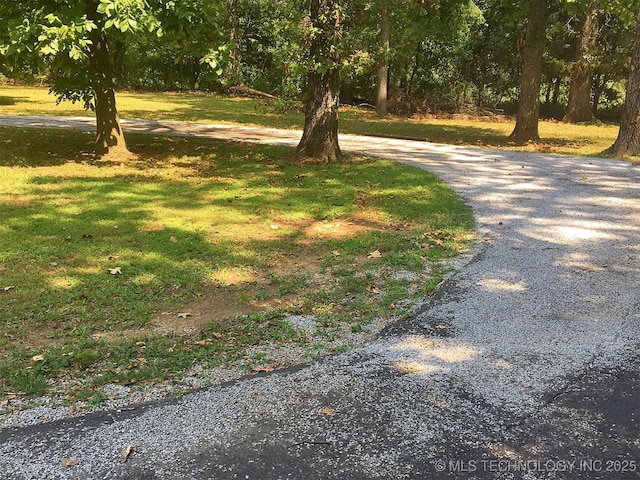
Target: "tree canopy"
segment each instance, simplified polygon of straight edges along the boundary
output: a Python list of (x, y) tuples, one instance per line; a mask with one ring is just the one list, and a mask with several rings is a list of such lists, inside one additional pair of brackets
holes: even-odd
[[(19, 2), (0, 2), (0, 72), (7, 76), (29, 78), (43, 76), (61, 100), (80, 101), (95, 111), (99, 122), (97, 150), (105, 153), (124, 144), (116, 114), (114, 90), (119, 88), (222, 91), (231, 86), (241, 85), (281, 97), (283, 103), (311, 99), (314, 80), (326, 83), (334, 103), (379, 104), (386, 99), (382, 114), (414, 115), (439, 111), (474, 113), (503, 112), (515, 114), (523, 94), (522, 78), (532, 78), (523, 68), (530, 67), (531, 26), (530, 7), (533, 0), (227, 0), (26, 0)], [(621, 116), (630, 69), (631, 50), (636, 27), (637, 7), (635, 0), (566, 0), (549, 3), (541, 33), (539, 81), (527, 95), (540, 105), (531, 110), (531, 119), (543, 115), (574, 122), (617, 119)], [(308, 102), (306, 116), (309, 123), (318, 114), (310, 115)], [(520, 139), (537, 139), (535, 134)]]

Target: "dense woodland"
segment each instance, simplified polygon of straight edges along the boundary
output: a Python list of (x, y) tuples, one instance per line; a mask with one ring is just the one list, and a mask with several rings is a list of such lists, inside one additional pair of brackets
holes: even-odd
[[(337, 110), (339, 103), (376, 106), (379, 114), (413, 115), (444, 111), (478, 114), (502, 112), (519, 115), (513, 137), (517, 141), (537, 140), (537, 131), (532, 130), (540, 115), (575, 123), (621, 119), (638, 20), (638, 6), (635, 0), (232, 0), (214, 2), (207, 0), (26, 0), (22, 2), (0, 1), (0, 37), (1, 73), (7, 77), (32, 78), (44, 75), (60, 98), (83, 101), (97, 112), (115, 110), (114, 88), (221, 92), (253, 89), (277, 97), (280, 108), (295, 108), (302, 99), (306, 104), (306, 121), (323, 125), (325, 137), (330, 117), (318, 117), (318, 109)], [(119, 126), (107, 118), (107, 129)], [(113, 146), (104, 138), (103, 150)]]

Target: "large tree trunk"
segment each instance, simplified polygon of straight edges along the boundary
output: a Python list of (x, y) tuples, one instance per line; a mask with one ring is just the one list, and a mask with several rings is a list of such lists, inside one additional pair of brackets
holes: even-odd
[(303, 136), (296, 150), (296, 158), (300, 160), (306, 160), (318, 163), (326, 163), (335, 161), (341, 154), (338, 141), (338, 111), (339, 101), (338, 97), (339, 81), (339, 70), (335, 68), (324, 74), (314, 73), (308, 73), (307, 98), (305, 104), (305, 122)]
[(96, 113), (97, 135), (95, 149), (97, 154), (101, 156), (108, 155), (115, 155), (128, 154), (128, 151), (116, 107), (114, 88), (106, 88), (104, 89), (96, 89)]
[(620, 158), (632, 155), (640, 155), (640, 10), (638, 15), (635, 39), (634, 44), (631, 61), (631, 70), (626, 90), (626, 97), (618, 136), (615, 142), (608, 151), (615, 156)]
[(595, 120), (591, 103), (591, 98), (593, 67), (589, 57), (595, 45), (598, 34), (598, 14), (599, 8), (597, 0), (590, 0), (588, 8), (580, 28), (576, 49), (575, 60), (573, 65), (570, 83), (568, 104), (563, 121), (568, 123), (591, 122)]
[(129, 155), (127, 149), (116, 106), (113, 79), (113, 71), (109, 54), (108, 44), (100, 34), (96, 33), (92, 39), (93, 43), (90, 48), (89, 62), (95, 76), (92, 86), (95, 92), (95, 106), (97, 133), (95, 148), (96, 153), (100, 156)]
[(377, 97), (376, 109), (378, 117), (385, 117), (388, 113), (387, 109), (388, 89), (389, 58), (390, 36), (390, 18), (389, 5), (387, 0), (381, 0), (381, 20), (380, 43), (381, 53), (379, 61), (378, 72)]
[(339, 72), (338, 58), (335, 47), (340, 27), (339, 18), (335, 18), (333, 12), (337, 0), (311, 0), (310, 9), (310, 18), (314, 33), (311, 37), (310, 54), (311, 58), (315, 63), (324, 67), (317, 70), (310, 70), (307, 75), (307, 81), (305, 95), (305, 122), (303, 136), (296, 150), (295, 156), (297, 160), (310, 161), (318, 163), (334, 162), (341, 154), (338, 142)]
[(516, 122), (515, 127), (510, 137), (515, 143), (525, 143), (531, 141), (540, 141), (538, 126), (540, 106), (540, 90), (542, 75), (542, 67), (547, 16), (547, 0), (529, 0), (528, 19), (523, 50), (523, 59), (521, 84)]

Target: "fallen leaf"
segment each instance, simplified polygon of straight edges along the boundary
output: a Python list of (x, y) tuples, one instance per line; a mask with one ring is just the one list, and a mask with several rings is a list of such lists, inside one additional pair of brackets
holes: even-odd
[(443, 324), (440, 324), (435, 326), (436, 329), (446, 329), (447, 327), (447, 326)]
[(110, 256), (107, 258), (111, 261), (114, 261), (118, 259), (120, 257), (116, 256), (112, 256), (114, 255)]
[(341, 255), (339, 251), (335, 250), (331, 252), (333, 253), (332, 254), (337, 257), (339, 257)]
[(178, 239), (174, 236), (172, 236), (168, 239), (173, 243), (177, 243), (178, 241)]
[(142, 357), (139, 357), (135, 359), (140, 365), (144, 365), (148, 363), (148, 360), (146, 358)]
[(120, 461), (120, 463), (126, 463), (126, 462), (133, 451), (134, 451), (134, 447), (131, 445), (127, 445), (123, 450), (121, 454)]
[(266, 365), (268, 366), (254, 367), (253, 366), (252, 371), (257, 372), (264, 372), (266, 373), (271, 372), (277, 369), (279, 367), (272, 365)]
[(183, 313), (178, 313), (177, 316), (179, 318), (186, 318), (192, 316), (192, 314), (187, 312), (181, 312)]
[(331, 407), (324, 407), (319, 410), (320, 415), (321, 414), (324, 415), (328, 415), (328, 416), (336, 414), (337, 412), (338, 411)]
[(193, 342), (193, 345), (200, 346), (206, 346), (211, 344), (211, 340), (198, 340)]
[(375, 251), (369, 253), (367, 258), (372, 259), (377, 258), (381, 258), (382, 256), (381, 252), (379, 250), (375, 250)]
[(16, 286), (5, 286), (4, 288), (3, 286), (3, 291), (8, 291), (16, 288)]
[(79, 464), (79, 462), (77, 459), (73, 458), (63, 458), (61, 461), (63, 467), (71, 467), (75, 466)]
[(109, 268), (108, 271), (111, 275), (118, 275), (122, 274), (121, 269), (121, 267), (116, 267), (112, 268)]
[(135, 343), (135, 346), (140, 347), (145, 347), (146, 345), (147, 344), (143, 341), (139, 341)]
[(66, 238), (63, 240), (67, 242), (72, 240), (72, 237), (70, 236), (66, 236), (68, 237), (64, 237)]
[(279, 226), (275, 225), (270, 225), (270, 228), (274, 230), (276, 230), (280, 228)]
[(44, 360), (44, 356), (43, 354), (39, 354), (32, 357), (32, 361), (36, 362), (40, 362)]
[(9, 404), (9, 400), (7, 399), (0, 401), (0, 408), (3, 408), (8, 406)]
[(52, 262), (51, 261), (50, 266), (58, 266), (58, 262)]

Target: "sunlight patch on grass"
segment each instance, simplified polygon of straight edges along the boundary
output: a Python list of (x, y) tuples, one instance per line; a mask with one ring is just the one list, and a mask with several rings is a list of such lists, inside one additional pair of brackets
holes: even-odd
[[(289, 148), (236, 145), (199, 139), (171, 139), (131, 134), (127, 141), (138, 160), (120, 164), (101, 163), (83, 155), (92, 145), (85, 132), (28, 130), (0, 127), (0, 138), (12, 139), (0, 153), (0, 209), (4, 218), (0, 230), (0, 287), (15, 287), (0, 291), (0, 392), (44, 393), (49, 382), (61, 377), (92, 378), (91, 389), (111, 380), (127, 383), (160, 381), (183, 372), (195, 363), (208, 366), (237, 361), (247, 347), (265, 342), (306, 342), (298, 332), (282, 320), (288, 315), (319, 315), (319, 330), (329, 337), (341, 328), (361, 330), (377, 316), (401, 316), (407, 311), (396, 305), (396, 298), (416, 302), (432, 292), (443, 276), (431, 263), (469, 248), (474, 234), (471, 210), (432, 174), (388, 161), (351, 157), (334, 165), (302, 166), (289, 163)], [(412, 271), (417, 281), (389, 283), (392, 271)], [(34, 364), (30, 358), (42, 354), (46, 361)], [(155, 326), (161, 318), (166, 326), (160, 334)]]
[(256, 282), (258, 278), (255, 272), (251, 267), (246, 266), (244, 267), (223, 267), (210, 270), (203, 275), (203, 280), (208, 283), (213, 284), (221, 284), (229, 286), (239, 285), (245, 283)]
[(68, 290), (78, 286), (80, 280), (76, 278), (67, 276), (55, 276), (48, 279), (48, 283), (52, 289), (57, 290)]

